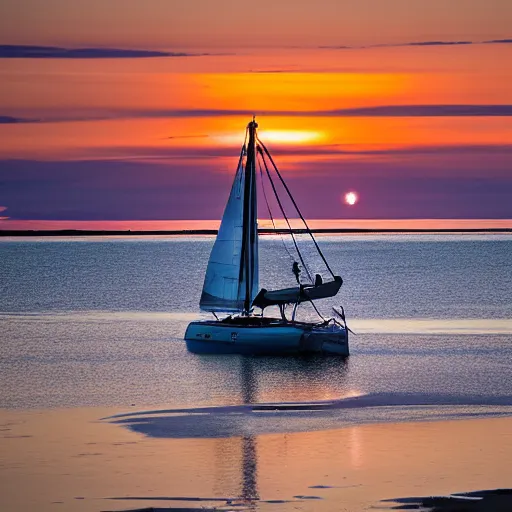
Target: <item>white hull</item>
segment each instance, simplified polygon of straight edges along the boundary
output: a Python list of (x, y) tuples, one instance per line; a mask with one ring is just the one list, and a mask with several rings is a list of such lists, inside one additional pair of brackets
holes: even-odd
[(199, 321), (190, 323), (185, 334), (188, 350), (195, 353), (224, 354), (230, 353), (249, 354), (283, 354), (320, 353), (344, 356), (349, 356), (348, 335), (347, 330), (336, 324), (329, 324), (325, 326), (317, 326), (305, 323), (287, 323), (277, 320), (264, 325), (243, 325), (218, 321)]

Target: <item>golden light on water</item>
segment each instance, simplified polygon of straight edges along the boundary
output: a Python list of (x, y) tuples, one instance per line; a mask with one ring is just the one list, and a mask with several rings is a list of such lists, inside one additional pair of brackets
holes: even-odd
[(359, 198), (357, 193), (353, 191), (349, 191), (351, 192), (346, 193), (344, 197), (344, 201), (347, 205), (351, 206), (355, 205), (358, 201)]

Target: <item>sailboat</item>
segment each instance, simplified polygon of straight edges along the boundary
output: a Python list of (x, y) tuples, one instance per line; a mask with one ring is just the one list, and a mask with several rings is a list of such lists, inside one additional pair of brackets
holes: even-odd
[[(342, 286), (343, 279), (333, 273), (269, 152), (257, 133), (258, 125), (254, 118), (247, 126), (245, 140), (241, 150), (236, 173), (217, 236), (210, 254), (200, 301), (201, 310), (213, 313), (215, 319), (190, 322), (186, 330), (185, 339), (189, 352), (204, 354), (248, 354), (252, 355), (318, 353), (349, 356), (348, 331), (343, 308), (339, 311), (333, 308), (338, 317), (325, 319), (316, 308), (314, 301), (335, 296)], [(291, 274), (295, 277), (296, 285), (280, 290), (259, 289), (259, 273), (256, 174), (257, 162), (260, 170), (264, 168), (281, 211), (287, 223), (299, 261), (293, 261)], [(330, 278), (324, 282), (319, 273), (313, 280), (307, 268), (277, 190), (272, 173), (277, 178), (294, 206), (323, 262), (330, 274)], [(320, 319), (316, 322), (305, 322), (295, 319), (298, 305), (306, 302), (312, 304)], [(277, 306), (281, 315), (277, 318), (265, 317), (265, 309), (270, 306)], [(301, 264), (311, 282), (302, 282), (301, 277)], [(294, 307), (291, 317), (287, 317), (285, 309), (290, 306)]]

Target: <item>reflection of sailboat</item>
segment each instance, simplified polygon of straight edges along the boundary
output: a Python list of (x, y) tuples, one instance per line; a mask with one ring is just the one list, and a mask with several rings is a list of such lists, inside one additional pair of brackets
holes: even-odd
[(240, 493), (240, 498), (247, 501), (259, 500), (259, 495), (257, 481), (257, 468), (258, 464), (257, 445), (257, 438), (254, 436), (244, 436), (242, 439), (242, 479)]
[[(258, 463), (257, 444), (257, 436), (246, 435), (242, 437), (242, 483), (240, 491), (240, 497), (245, 501), (259, 500), (259, 496), (257, 482)], [(257, 378), (253, 370), (252, 362), (245, 357), (240, 361), (241, 379), (241, 388), (240, 388), (242, 403), (247, 404), (252, 404), (256, 402), (257, 388)]]
[[(190, 323), (185, 334), (188, 350), (199, 353), (246, 353), (250, 354), (318, 352), (348, 356), (348, 330), (342, 313), (343, 324), (333, 318), (316, 323), (296, 321), (295, 316), (298, 304), (335, 296), (342, 285), (342, 278), (334, 275), (306, 223), (266, 147), (256, 135), (257, 124), (254, 120), (247, 126), (248, 143), (242, 147), (237, 171), (218, 234), (211, 253), (205, 278), (200, 304), (201, 310), (231, 314), (222, 320), (197, 321)], [(258, 293), (259, 271), (256, 188), (256, 162), (259, 158), (263, 165), (282, 213), (290, 226), (274, 183), (269, 167), (270, 163), (306, 228), (332, 279), (324, 282), (318, 273), (310, 283), (302, 283), (299, 278), (300, 271), (299, 262), (294, 262), (292, 269), (299, 286), (272, 291), (261, 289)], [(264, 317), (264, 309), (269, 306), (279, 306), (281, 318)], [(298, 247), (290, 227), (290, 231), (298, 257), (307, 274), (311, 278)], [(287, 305), (294, 305), (291, 319), (287, 318), (284, 311)], [(261, 316), (254, 313), (254, 307), (261, 308)]]

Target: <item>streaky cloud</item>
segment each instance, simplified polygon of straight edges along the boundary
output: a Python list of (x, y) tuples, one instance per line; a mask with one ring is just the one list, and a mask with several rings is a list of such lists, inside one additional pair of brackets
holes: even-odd
[(88, 121), (99, 121), (115, 119), (168, 118), (207, 118), (245, 116), (255, 115), (260, 116), (301, 117), (512, 117), (512, 104), (433, 104), (431, 105), (384, 105), (372, 107), (362, 107), (327, 110), (267, 110), (256, 112), (244, 109), (121, 109), (117, 110), (107, 109), (102, 112), (95, 110), (93, 115), (89, 115), (85, 112), (53, 115), (52, 114), (36, 116), (32, 118), (16, 117), (8, 115), (0, 116), (0, 124), (31, 123), (46, 123)]
[(373, 117), (505, 117), (512, 116), (512, 104), (433, 104), (431, 105), (396, 105), (356, 108), (325, 111), (325, 114), (331, 116), (350, 116)]
[(450, 41), (435, 40), (431, 41), (415, 41), (395, 44), (389, 43), (355, 46), (342, 45), (326, 46), (319, 46), (319, 48), (324, 49), (350, 50), (357, 49), (387, 48), (400, 47), (415, 47), (438, 46), (451, 46), (464, 45), (483, 44), (483, 42), (477, 41)]
[(22, 119), (11, 116), (0, 116), (0, 124), (14, 124), (22, 122), (27, 122)]
[(210, 136), (206, 134), (200, 134), (194, 135), (196, 134), (192, 134), (190, 135), (173, 135), (163, 138), (166, 139), (192, 139), (203, 138), (207, 138)]
[(467, 45), (476, 44), (472, 41), (422, 41), (420, 42), (412, 42), (406, 43), (400, 46), (440, 46), (461, 45)]
[(443, 47), (471, 45), (492, 44), (512, 44), (512, 39), (494, 39), (492, 40), (481, 41), (461, 40), (440, 40), (418, 41), (414, 41), (402, 43), (377, 44), (356, 46), (342, 45), (319, 46), (320, 49), (343, 50), (349, 50), (382, 48), (405, 47), (423, 47), (438, 46)]
[(508, 39), (496, 39), (492, 40), (484, 41), (485, 44), (512, 44), (512, 38)]
[(185, 57), (202, 56), (209, 55), (204, 53), (198, 54), (194, 53), (159, 51), (153, 50), (131, 49), (105, 48), (69, 48), (49, 46), (19, 45), (0, 45), (0, 58), (20, 58), (43, 59), (78, 59), (127, 58), (143, 58), (166, 57)]
[(284, 68), (280, 69), (252, 69), (248, 72), (258, 74), (271, 74), (290, 73), (300, 72), (303, 70), (298, 70), (297, 68), (291, 69), (287, 68)]
[[(383, 148), (361, 147), (345, 144), (334, 144), (303, 147), (299, 145), (273, 144), (272, 148), (278, 155), (304, 158), (320, 156), (347, 158), (354, 156), (377, 157), (389, 157), (405, 155), (425, 157), (429, 156), (438, 157), (453, 155), (463, 157), (467, 155), (505, 156), (508, 160), (512, 154), (512, 144), (494, 144), (440, 145), (406, 146)], [(81, 153), (74, 159), (71, 155), (71, 160), (92, 159), (101, 159), (106, 158), (113, 161), (156, 161), (179, 160), (186, 161), (190, 160), (197, 161), (227, 158), (233, 158), (233, 147), (220, 145), (218, 146), (162, 146), (158, 147), (150, 146), (113, 146), (101, 148), (91, 148), (88, 155)]]

